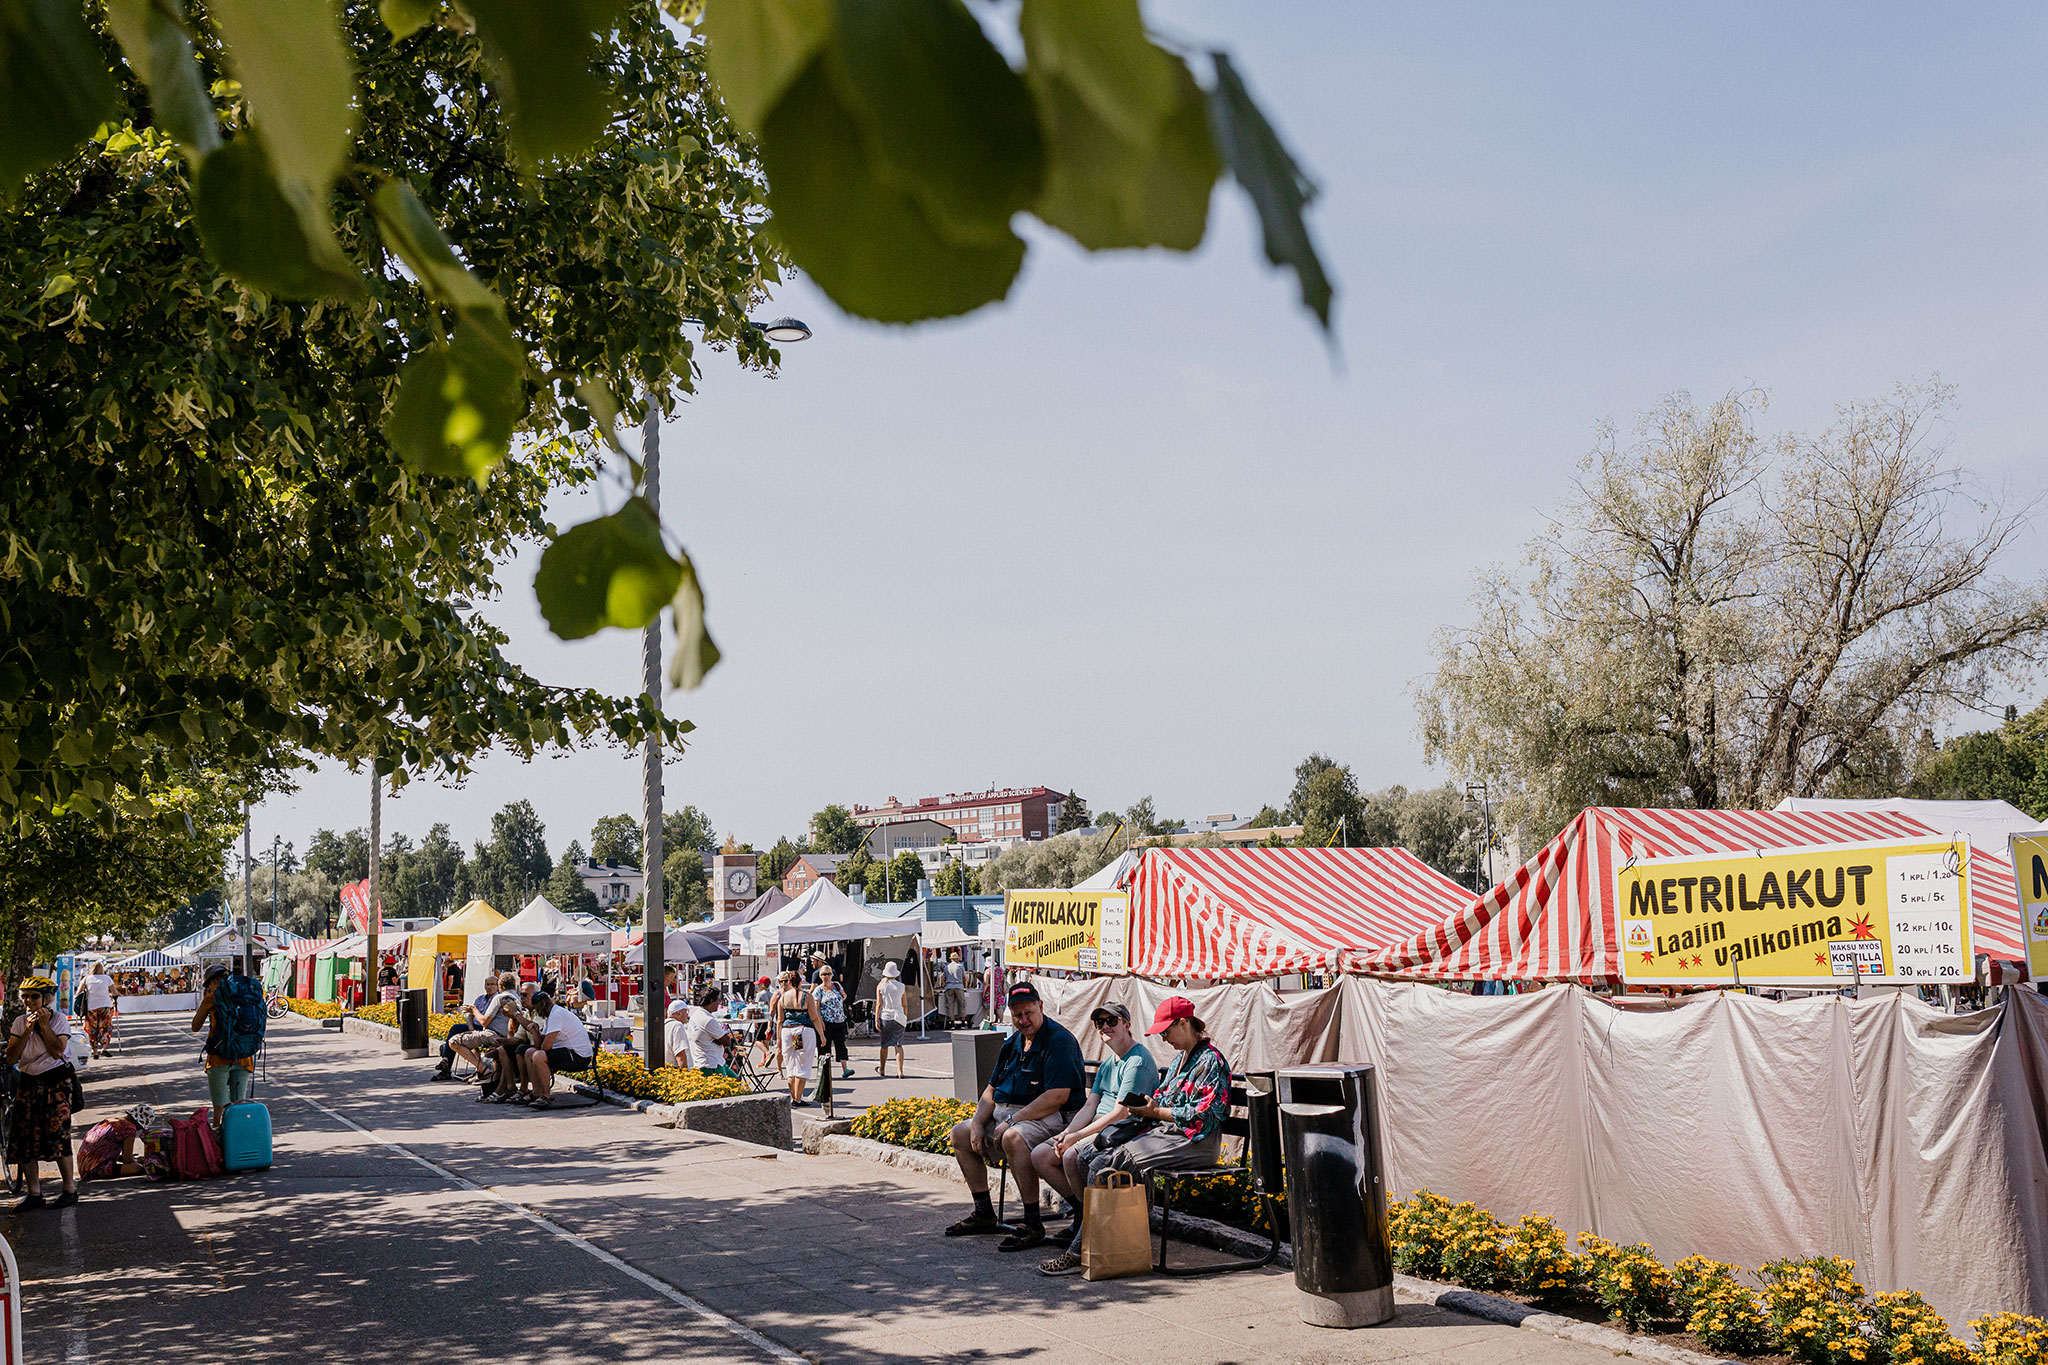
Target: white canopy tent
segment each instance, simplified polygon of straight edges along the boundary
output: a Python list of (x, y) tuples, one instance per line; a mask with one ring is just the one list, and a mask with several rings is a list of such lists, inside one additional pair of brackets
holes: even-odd
[(1139, 859), (1139, 850), (1126, 849), (1123, 853), (1099, 870), (1074, 885), (1072, 889), (1078, 891), (1113, 891), (1119, 889), (1120, 884)]
[[(788, 905), (760, 919), (733, 927), (727, 940), (734, 954), (764, 955), (777, 952), (783, 944), (825, 943), (858, 940), (922, 938), (926, 929), (925, 914), (920, 908), (900, 917), (877, 913), (851, 899), (830, 880), (821, 879)], [(921, 1028), (926, 1012), (921, 1010), (919, 1016)]]
[(594, 928), (571, 919), (540, 894), (535, 896), (519, 913), (496, 927), (468, 936), (465, 982), (480, 982), (493, 969), (496, 957), (559, 954), (599, 956), (610, 962), (612, 938), (610, 930)]
[(985, 931), (977, 934), (970, 934), (951, 920), (937, 920), (928, 922), (921, 938), (921, 946), (928, 949), (942, 950), (970, 946), (986, 946), (1003, 941), (1001, 933)]

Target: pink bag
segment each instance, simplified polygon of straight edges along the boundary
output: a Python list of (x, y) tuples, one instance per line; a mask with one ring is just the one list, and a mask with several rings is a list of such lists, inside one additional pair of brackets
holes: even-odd
[(205, 1179), (218, 1175), (223, 1167), (223, 1155), (211, 1122), (210, 1107), (200, 1107), (189, 1119), (173, 1122), (172, 1166), (177, 1176), (182, 1179)]

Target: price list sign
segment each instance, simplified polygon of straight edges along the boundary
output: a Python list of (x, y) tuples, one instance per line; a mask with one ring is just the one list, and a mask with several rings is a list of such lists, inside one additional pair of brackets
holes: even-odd
[(1973, 973), (1964, 902), (1962, 862), (1953, 848), (1934, 852), (1889, 855), (1885, 860), (1890, 915), (1892, 968), (1888, 978), (1902, 982), (1956, 984), (1972, 980)]

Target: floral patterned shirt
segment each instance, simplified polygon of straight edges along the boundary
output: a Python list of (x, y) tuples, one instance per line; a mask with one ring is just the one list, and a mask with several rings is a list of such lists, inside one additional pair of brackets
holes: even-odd
[(829, 1024), (841, 1024), (846, 1022), (844, 992), (835, 985), (829, 988), (819, 987), (814, 993), (822, 1021)]
[(1154, 1096), (1154, 1103), (1172, 1112), (1172, 1125), (1192, 1144), (1201, 1142), (1217, 1134), (1230, 1110), (1230, 1073), (1228, 1061), (1212, 1043), (1204, 1041), (1192, 1052), (1177, 1058)]

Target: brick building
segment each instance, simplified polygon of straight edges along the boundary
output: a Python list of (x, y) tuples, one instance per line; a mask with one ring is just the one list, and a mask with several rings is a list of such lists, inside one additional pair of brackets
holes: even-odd
[(894, 796), (881, 806), (853, 806), (853, 820), (865, 828), (917, 820), (936, 821), (952, 829), (960, 841), (1007, 843), (1048, 838), (1055, 828), (1066, 794), (1041, 786), (1028, 788), (1000, 788), (977, 793), (953, 793), (923, 798), (914, 803), (904, 803)]

